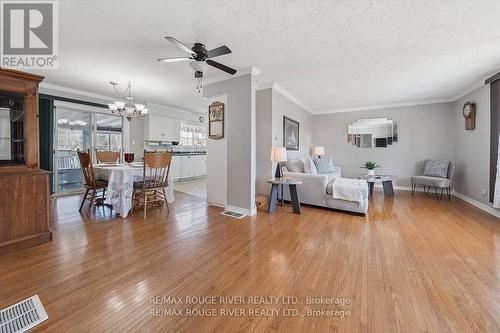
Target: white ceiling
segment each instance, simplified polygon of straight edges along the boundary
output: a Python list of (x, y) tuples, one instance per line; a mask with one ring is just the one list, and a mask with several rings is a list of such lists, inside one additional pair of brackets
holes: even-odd
[[(214, 59), (237, 69), (254, 65), (262, 71), (257, 80), (261, 83), (276, 82), (316, 113), (377, 105), (451, 99), (494, 69), (500, 67), (500, 1), (390, 1), (214, 1), (60, 1), (60, 69), (44, 71), (48, 83), (113, 96), (113, 91), (107, 81), (132, 82), (136, 99), (201, 112), (205, 110), (205, 101), (196, 91), (192, 72), (187, 63), (160, 64), (154, 60), (159, 57), (184, 56), (183, 52), (164, 40), (163, 36), (173, 36), (187, 44), (197, 41), (205, 43), (208, 49), (227, 44), (234, 53)], [(210, 69), (208, 77), (219, 76), (222, 72)]]

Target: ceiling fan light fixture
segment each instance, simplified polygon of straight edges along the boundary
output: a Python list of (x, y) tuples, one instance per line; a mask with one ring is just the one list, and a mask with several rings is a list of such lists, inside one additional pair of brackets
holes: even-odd
[(208, 65), (203, 61), (193, 61), (189, 63), (190, 67), (196, 72), (206, 72)]

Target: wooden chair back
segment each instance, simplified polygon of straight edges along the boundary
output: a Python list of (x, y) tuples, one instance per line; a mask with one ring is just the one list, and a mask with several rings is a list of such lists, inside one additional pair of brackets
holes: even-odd
[(83, 152), (78, 149), (77, 148), (77, 152), (85, 181), (85, 187), (91, 188), (95, 188), (97, 187), (97, 183), (93, 168), (91, 156), (89, 148), (87, 152)]
[(169, 152), (148, 152), (144, 151), (143, 183), (143, 189), (150, 189), (163, 188), (168, 185), (168, 177), (172, 158), (172, 154)]
[(119, 160), (120, 156), (120, 152), (112, 151), (98, 151), (97, 149), (95, 150), (97, 162), (100, 163), (115, 163)]

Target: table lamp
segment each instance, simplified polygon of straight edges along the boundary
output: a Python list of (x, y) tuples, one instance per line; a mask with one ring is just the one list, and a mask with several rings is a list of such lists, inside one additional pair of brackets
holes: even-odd
[(283, 176), (280, 164), (280, 162), (286, 162), (287, 160), (286, 148), (284, 147), (272, 147), (271, 155), (271, 159), (269, 159), (273, 162), (277, 162), (277, 166), (275, 174), (275, 178), (276, 177), (281, 179)]
[(322, 155), (325, 155), (324, 148), (323, 146), (315, 146), (314, 149), (314, 155), (317, 155), (320, 159)]

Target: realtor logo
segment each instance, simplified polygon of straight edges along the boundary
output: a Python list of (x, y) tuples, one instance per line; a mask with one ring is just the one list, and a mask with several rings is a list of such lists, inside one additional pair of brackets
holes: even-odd
[(1, 1), (1, 41), (0, 66), (16, 69), (52, 69), (57, 68), (58, 60), (58, 3), (54, 1)]

